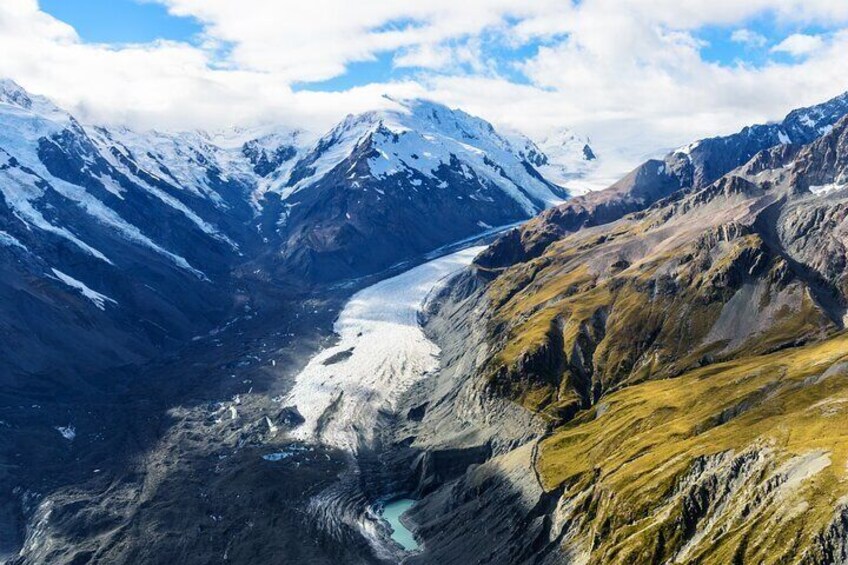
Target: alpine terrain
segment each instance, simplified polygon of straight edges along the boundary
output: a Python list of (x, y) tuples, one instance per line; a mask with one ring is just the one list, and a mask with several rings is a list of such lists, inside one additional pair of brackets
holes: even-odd
[[(240, 129), (209, 133), (144, 131), (84, 124), (48, 100), (7, 80), (0, 82), (0, 324), (4, 338), (0, 347), (0, 406), (0, 557), (18, 563), (163, 560), (181, 550), (141, 549), (149, 529), (184, 529), (158, 511), (139, 511), (149, 505), (194, 507), (202, 523), (218, 516), (203, 493), (183, 489), (187, 475), (207, 474), (205, 490), (230, 453), (266, 442), (285, 422), (298, 422), (297, 408), (279, 406), (292, 377), (330, 332), (337, 311), (355, 289), (448, 250), (442, 246), (486, 236), (565, 200), (569, 191), (542, 176), (534, 162), (551, 162), (531, 140), (514, 132), (503, 136), (484, 120), (426, 101), (391, 101), (392, 109), (348, 117), (324, 136), (288, 129)], [(276, 506), (278, 496), (309, 499), (303, 484), (319, 484), (336, 473), (335, 462), (322, 458), (284, 494), (263, 492), (264, 505)], [(197, 549), (194, 558), (204, 563), (228, 551), (201, 547), (199, 540), (180, 537), (172, 543)], [(297, 543), (301, 517), (292, 515), (290, 536), (280, 532), (284, 545)], [(268, 482), (267, 476), (234, 480), (239, 489)], [(271, 556), (280, 550), (262, 541), (269, 533), (253, 538)], [(210, 422), (226, 423), (226, 430), (202, 431)], [(329, 559), (354, 549), (325, 549)], [(245, 511), (263, 506), (244, 497)], [(269, 511), (268, 533), (279, 520)], [(252, 453), (248, 467), (264, 460)], [(244, 473), (239, 463), (227, 472)], [(196, 535), (211, 535), (201, 526)]]
[(386, 100), (389, 109), (348, 116), (324, 135), (282, 128), (166, 132), (84, 124), (48, 100), (5, 80), (0, 85), (0, 455), (0, 559), (7, 563), (400, 563), (419, 564), (844, 563), (848, 555), (848, 364), (848, 94), (728, 136), (701, 140), (644, 163), (603, 191), (585, 191), (599, 158), (587, 140), (565, 129), (541, 142), (426, 100)]

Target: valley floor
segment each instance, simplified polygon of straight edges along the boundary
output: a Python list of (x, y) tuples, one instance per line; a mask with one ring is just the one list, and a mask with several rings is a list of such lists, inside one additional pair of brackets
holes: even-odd
[[(396, 561), (404, 552), (391, 538), (389, 525), (375, 513), (381, 502), (379, 484), (360, 485), (359, 475), (372, 464), (380, 449), (372, 443), (376, 424), (408, 386), (438, 368), (438, 348), (423, 335), (418, 318), (423, 301), (451, 273), (470, 263), (480, 249), (470, 239), (440, 251), (445, 254), (361, 290), (340, 309), (356, 284), (336, 288), (323, 297), (282, 305), (278, 312), (259, 313), (196, 340), (174, 359), (139, 369), (130, 368), (101, 376), (97, 392), (56, 407), (44, 402), (41, 414), (20, 405), (10, 417), (21, 433), (5, 440), (4, 449), (17, 452), (28, 468), (53, 468), (39, 480), (12, 470), (4, 470), (3, 482), (17, 489), (7, 508), (26, 500), (23, 516), (11, 510), (3, 523), (5, 539), (22, 539), (5, 547), (8, 563), (170, 563), (175, 555), (187, 563), (232, 562), (363, 563)], [(60, 414), (77, 435), (54, 449), (31, 441), (44, 425), (44, 414)], [(344, 394), (345, 410), (327, 410)], [(118, 382), (122, 394), (105, 395)]]

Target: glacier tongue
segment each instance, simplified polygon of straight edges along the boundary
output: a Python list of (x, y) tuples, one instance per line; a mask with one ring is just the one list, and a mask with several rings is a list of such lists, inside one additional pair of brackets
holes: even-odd
[(292, 433), (297, 439), (318, 441), (354, 452), (373, 443), (377, 419), (382, 411), (391, 411), (397, 400), (412, 384), (438, 369), (439, 348), (425, 336), (419, 322), (419, 314), (428, 295), (446, 281), (449, 276), (470, 263), (484, 247), (473, 247), (428, 262), (393, 278), (382, 281), (355, 294), (347, 304), (334, 326), (339, 338), (338, 343), (316, 355), (299, 375), (285, 402), (298, 408), (306, 421)]

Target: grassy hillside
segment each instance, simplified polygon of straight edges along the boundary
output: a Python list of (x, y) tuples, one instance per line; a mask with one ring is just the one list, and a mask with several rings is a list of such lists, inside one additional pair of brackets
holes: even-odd
[(706, 563), (780, 563), (827, 560), (829, 537), (843, 535), (848, 509), (848, 350), (848, 335), (842, 334), (822, 343), (719, 364), (686, 373), (678, 378), (646, 382), (615, 392), (541, 443), (537, 465), (546, 490), (562, 489), (564, 505), (558, 518), (571, 521), (571, 528), (584, 534), (580, 550), (597, 563), (701, 562)]
[(763, 221), (763, 212), (775, 198), (774, 193), (761, 190), (737, 177), (640, 215), (628, 217), (601, 230), (587, 230), (564, 238), (549, 247), (541, 257), (504, 269), (488, 288), (488, 299), (493, 307), (492, 338), (495, 352), (484, 369), (490, 387), (558, 423), (593, 405), (606, 392), (649, 379), (672, 376), (700, 366), (745, 355), (760, 354), (822, 338), (838, 328), (825, 310), (812, 296), (817, 286), (778, 242), (768, 240), (772, 226)]

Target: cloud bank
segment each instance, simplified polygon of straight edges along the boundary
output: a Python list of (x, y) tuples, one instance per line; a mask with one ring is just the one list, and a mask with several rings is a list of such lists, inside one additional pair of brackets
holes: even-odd
[[(73, 28), (42, 11), (35, 0), (5, 0), (0, 6), (0, 75), (13, 78), (31, 90), (51, 97), (86, 120), (158, 128), (207, 128), (274, 123), (324, 129), (349, 112), (358, 112), (385, 104), (381, 96), (431, 98), (539, 137), (564, 126), (590, 137), (599, 152), (618, 155), (623, 168), (650, 154), (700, 137), (733, 131), (747, 123), (776, 119), (793, 107), (818, 102), (848, 90), (848, 2), (841, 0), (689, 0), (581, 0), (485, 0), (377, 1), (314, 0), (294, 3), (269, 0), (155, 0), (175, 16), (190, 17), (201, 23), (204, 32), (190, 41), (159, 41), (142, 44), (109, 45), (86, 43)], [(740, 52), (731, 59), (709, 57), (717, 37)], [(355, 86), (328, 90), (323, 82), (363, 72)], [(373, 79), (362, 69), (370, 65), (381, 71)]]

